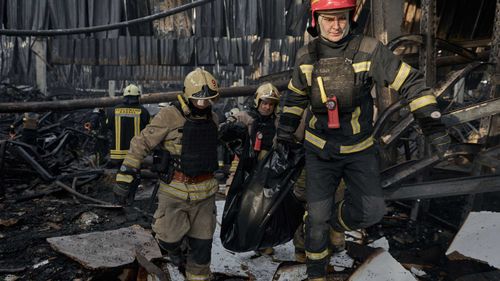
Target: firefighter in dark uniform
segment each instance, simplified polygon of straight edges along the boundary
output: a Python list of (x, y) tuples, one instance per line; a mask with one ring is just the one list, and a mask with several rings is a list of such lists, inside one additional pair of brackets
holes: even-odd
[[(424, 84), (423, 75), (399, 59), (376, 39), (350, 33), (350, 26), (357, 0), (311, 0), (312, 22), (310, 32), (319, 36), (298, 51), (295, 67), (284, 102), (277, 131), (277, 149), (286, 149), (287, 144), (294, 141), (293, 134), (303, 114), (307, 114), (304, 146), (306, 150), (306, 197), (307, 201), (306, 238), (307, 273), (310, 280), (326, 280), (326, 266), (329, 260), (329, 232), (337, 233), (370, 226), (379, 221), (386, 211), (380, 181), (379, 169), (373, 137), (373, 102), (370, 92), (373, 83), (389, 87), (400, 93), (408, 102), (411, 110), (438, 155), (443, 155), (450, 143), (450, 139), (440, 119), (441, 115), (432, 91)], [(344, 200), (334, 204), (335, 189), (343, 178), (347, 186)]]
[(239, 131), (236, 127), (245, 128), (248, 132), (251, 144), (258, 159), (259, 160), (263, 159), (267, 152), (272, 148), (274, 136), (275, 137), (277, 121), (275, 112), (280, 99), (280, 94), (276, 87), (269, 83), (264, 83), (258, 87), (254, 95), (253, 107), (246, 111), (239, 111), (229, 116), (225, 123), (221, 124), (220, 128), (223, 140), (226, 134), (232, 135), (230, 132)]
[(144, 129), (150, 120), (150, 114), (143, 106), (139, 104), (140, 90), (136, 85), (130, 84), (125, 88), (123, 93), (124, 99), (124, 103), (116, 106), (106, 111), (106, 123), (108, 128), (112, 134), (110, 150), (110, 166), (119, 167), (126, 155), (130, 145), (130, 140), (135, 136), (139, 135), (142, 129)]
[[(183, 96), (178, 95), (178, 103), (162, 108), (141, 133), (132, 139), (129, 150), (117, 175), (114, 192), (121, 203), (127, 204), (132, 201), (138, 184), (141, 161), (158, 145), (169, 152), (170, 163), (166, 178), (161, 178), (158, 196), (158, 207), (154, 215), (155, 220), (152, 227), (161, 248), (166, 251), (170, 261), (179, 266), (185, 266), (187, 280), (209, 280), (212, 242), (216, 221), (215, 194), (218, 190), (218, 183), (212, 173), (218, 169), (217, 149), (218, 139), (217, 116), (211, 111), (211, 105), (218, 97), (218, 83), (210, 73), (198, 68), (187, 75), (184, 81)], [(183, 256), (181, 245), (184, 239), (188, 241), (189, 249), (187, 257)]]

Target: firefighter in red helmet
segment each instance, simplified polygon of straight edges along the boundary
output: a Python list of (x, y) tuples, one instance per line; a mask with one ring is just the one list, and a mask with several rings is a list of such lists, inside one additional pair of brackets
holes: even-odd
[[(305, 218), (307, 272), (309, 280), (326, 280), (326, 268), (331, 252), (330, 245), (348, 230), (367, 227), (378, 222), (386, 212), (382, 193), (376, 149), (373, 137), (373, 100), (370, 94), (373, 83), (389, 87), (398, 92), (409, 103), (409, 108), (437, 154), (444, 155), (451, 141), (442, 122), (434, 93), (425, 85), (423, 74), (400, 60), (380, 42), (373, 38), (353, 33), (351, 28), (356, 4), (356, 0), (311, 0), (312, 21), (308, 31), (316, 38), (298, 51), (293, 74), (283, 101), (283, 109), (277, 129), (277, 150), (295, 141), (293, 135), (303, 115), (307, 115), (304, 145), (306, 150), (306, 186), (307, 214)], [(344, 199), (335, 204), (335, 190), (343, 178), (347, 186)]]

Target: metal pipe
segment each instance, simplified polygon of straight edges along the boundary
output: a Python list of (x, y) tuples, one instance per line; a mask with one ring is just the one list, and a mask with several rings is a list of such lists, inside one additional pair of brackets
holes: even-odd
[[(11, 103), (0, 103), (0, 113), (27, 112), (61, 111), (65, 111), (88, 108), (105, 107), (111, 107), (119, 104), (123, 102), (123, 97), (106, 97), (102, 98), (83, 99), (39, 102), (27, 102), (21, 103), (17, 102)], [(146, 104), (175, 101), (177, 96), (183, 92), (175, 91), (177, 92), (169, 92), (146, 94), (142, 95), (138, 101), (142, 104)], [(221, 88), (219, 91), (222, 98), (253, 95), (259, 85), (254, 85), (252, 86), (233, 87)], [(274, 84), (279, 90), (283, 90), (287, 88), (288, 81), (285, 81)]]

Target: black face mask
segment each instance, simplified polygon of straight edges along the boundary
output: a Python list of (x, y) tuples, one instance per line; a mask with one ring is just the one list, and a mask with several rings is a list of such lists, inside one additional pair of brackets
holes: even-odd
[(128, 105), (134, 105), (139, 104), (139, 96), (125, 96), (124, 99), (124, 103)]
[(194, 105), (190, 99), (188, 105), (191, 111), (191, 114), (195, 116), (209, 116), (211, 113), (211, 106), (208, 106), (208, 107), (204, 109), (200, 109), (195, 106)]

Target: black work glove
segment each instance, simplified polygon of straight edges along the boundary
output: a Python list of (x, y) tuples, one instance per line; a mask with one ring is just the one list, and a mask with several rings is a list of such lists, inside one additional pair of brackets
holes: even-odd
[(113, 191), (115, 198), (115, 203), (125, 206), (129, 205), (133, 202), (137, 188), (140, 182), (140, 173), (139, 169), (135, 168), (122, 164), (117, 174), (116, 179), (116, 183), (113, 189)]
[(214, 178), (219, 182), (223, 182), (227, 179), (228, 173), (222, 169), (217, 169), (219, 170), (214, 171)]
[(441, 114), (439, 110), (436, 105), (432, 104), (417, 110), (414, 113), (422, 130), (428, 141), (431, 145), (432, 153), (436, 153), (441, 159), (450, 146), (451, 140), (446, 130), (446, 126), (442, 123), (441, 118)]
[(295, 144), (295, 140), (293, 132), (289, 132), (279, 128), (277, 129), (276, 138), (276, 143), (281, 143), (285, 145)]
[(445, 154), (446, 152), (449, 148), (451, 142), (451, 138), (446, 130), (442, 130), (444, 131), (436, 132), (431, 134), (427, 137), (431, 145), (431, 150), (432, 148), (434, 154), (435, 152), (441, 159)]

